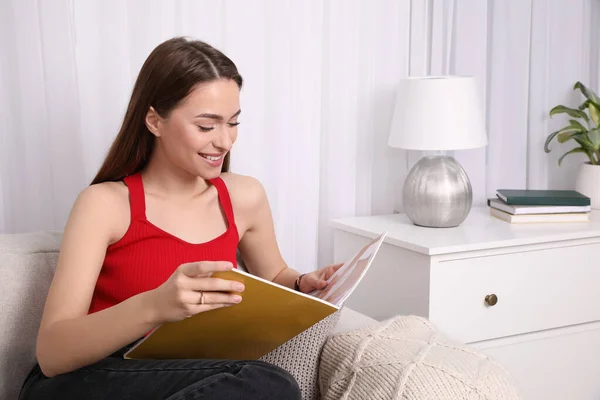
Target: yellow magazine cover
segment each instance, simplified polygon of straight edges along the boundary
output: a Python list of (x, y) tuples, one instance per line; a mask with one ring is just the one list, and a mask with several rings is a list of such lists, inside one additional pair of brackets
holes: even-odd
[(371, 264), (386, 234), (384, 232), (363, 248), (330, 277), (328, 286), (324, 289), (307, 294), (302, 293), (260, 278), (240, 270), (212, 273), (214, 277), (242, 282), (245, 286), (242, 303), (201, 313), (184, 320), (160, 325), (128, 351), (123, 357), (132, 359), (258, 359), (286, 342), (341, 308), (344, 302), (359, 283)]

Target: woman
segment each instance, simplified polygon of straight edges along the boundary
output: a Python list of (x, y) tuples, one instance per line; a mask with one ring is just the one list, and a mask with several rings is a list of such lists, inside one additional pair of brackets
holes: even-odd
[(142, 361), (122, 359), (124, 351), (160, 323), (178, 320), (221, 307), (235, 306), (242, 298), (230, 292), (244, 290), (240, 283), (208, 277), (211, 272), (235, 268), (238, 247), (250, 273), (303, 292), (322, 288), (337, 266), (331, 266), (303, 275), (286, 266), (277, 247), (269, 204), (260, 183), (249, 177), (228, 173), (229, 151), (236, 139), (240, 113), (239, 98), (242, 80), (233, 62), (219, 51), (202, 42), (176, 38), (160, 44), (149, 56), (139, 73), (121, 129), (95, 179), (77, 198), (66, 225), (56, 272), (49, 291), (37, 341), (37, 365), (26, 378), (20, 399), (178, 399), (191, 398), (214, 399), (299, 399), (298, 383), (286, 372), (269, 364), (255, 361), (195, 360)]

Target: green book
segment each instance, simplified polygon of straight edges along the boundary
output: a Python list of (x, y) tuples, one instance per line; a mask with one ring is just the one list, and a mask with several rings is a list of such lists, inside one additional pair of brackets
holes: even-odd
[(573, 190), (524, 190), (498, 189), (496, 195), (507, 204), (512, 205), (546, 205), (569, 206), (587, 206), (591, 204), (589, 197), (585, 196), (578, 192)]

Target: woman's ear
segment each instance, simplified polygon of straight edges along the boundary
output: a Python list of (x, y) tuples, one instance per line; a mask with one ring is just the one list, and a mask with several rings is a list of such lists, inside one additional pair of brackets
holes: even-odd
[(150, 107), (146, 115), (145, 119), (145, 123), (149, 131), (156, 137), (160, 137), (160, 132), (159, 127), (160, 121), (160, 117), (153, 107)]

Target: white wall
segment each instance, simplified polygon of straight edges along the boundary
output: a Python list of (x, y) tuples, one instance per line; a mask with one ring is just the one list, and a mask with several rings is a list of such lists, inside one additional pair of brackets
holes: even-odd
[[(580, 157), (568, 157), (559, 169), (556, 159), (571, 146), (554, 144), (550, 155), (543, 152), (544, 137), (564, 123), (564, 119), (548, 120), (547, 113), (556, 103), (580, 104), (570, 88), (578, 79), (598, 90), (600, 83), (599, 42), (600, 0), (345, 0), (161, 1), (5, 0), (0, 3), (0, 232), (19, 232), (42, 229), (61, 229), (77, 193), (90, 182), (117, 130), (135, 76), (147, 54), (161, 41), (175, 35), (188, 35), (203, 39), (226, 52), (238, 65), (246, 83), (242, 96), (243, 115), (239, 140), (232, 153), (234, 171), (259, 177), (270, 195), (280, 246), (290, 265), (306, 271), (331, 261), (331, 232), (327, 222), (334, 217), (388, 213), (401, 206), (396, 200), (405, 174), (421, 154), (389, 149), (386, 144), (396, 82), (403, 76), (430, 74), (475, 74), (485, 100), (489, 145), (485, 148), (454, 153), (473, 181), (475, 204), (480, 205), (499, 188), (572, 188)], [(444, 104), (432, 104), (432, 115)]]

